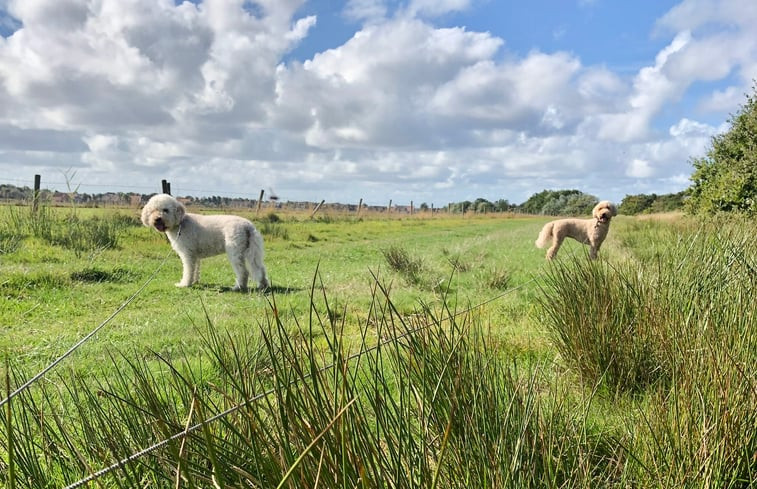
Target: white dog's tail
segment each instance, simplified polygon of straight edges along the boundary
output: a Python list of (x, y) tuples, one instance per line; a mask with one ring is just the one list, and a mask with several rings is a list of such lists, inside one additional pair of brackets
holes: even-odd
[(550, 223), (545, 224), (540, 233), (535, 243), (536, 247), (540, 248), (544, 248), (552, 239), (553, 226), (553, 222), (548, 222)]

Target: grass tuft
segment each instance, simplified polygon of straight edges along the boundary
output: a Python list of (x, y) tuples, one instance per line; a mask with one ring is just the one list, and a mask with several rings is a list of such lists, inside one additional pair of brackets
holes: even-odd
[[(753, 374), (757, 358), (757, 331), (755, 327), (757, 246), (749, 227), (737, 222), (702, 224), (696, 233), (666, 240), (666, 246), (656, 245), (655, 254), (645, 254), (645, 261), (624, 265), (578, 260), (554, 264), (547, 276), (540, 301), (540, 311), (564, 360), (590, 382), (600, 382), (612, 392), (632, 392), (637, 406), (637, 415), (626, 418), (627, 430), (631, 435), (627, 449), (632, 456), (626, 473), (642, 487), (753, 487), (757, 472), (757, 410), (757, 383)], [(652, 235), (671, 232), (646, 223)]]
[(118, 214), (111, 214), (103, 217), (95, 216), (86, 219), (79, 217), (74, 210), (66, 215), (59, 213), (47, 206), (40, 206), (35, 213), (30, 207), (17, 208), (9, 205), (6, 222), (15, 229), (16, 236), (32, 236), (43, 240), (51, 245), (58, 246), (73, 251), (76, 257), (80, 258), (83, 254), (118, 248), (120, 239), (125, 229), (139, 225), (135, 217)]
[(129, 280), (133, 274), (128, 270), (121, 267), (117, 267), (110, 271), (99, 269), (101, 268), (92, 267), (72, 272), (70, 276), (71, 280), (82, 282), (96, 283), (109, 282), (120, 282)]
[(423, 261), (419, 258), (411, 256), (405, 248), (398, 246), (392, 246), (383, 250), (382, 253), (386, 261), (390, 268), (401, 275), (411, 284), (418, 285), (423, 282), (423, 276), (425, 269)]

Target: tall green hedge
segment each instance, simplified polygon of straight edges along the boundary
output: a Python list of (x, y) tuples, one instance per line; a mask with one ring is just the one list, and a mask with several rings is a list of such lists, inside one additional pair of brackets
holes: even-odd
[(752, 215), (757, 214), (757, 84), (753, 86), (754, 93), (747, 96), (747, 101), (738, 113), (732, 116), (729, 121), (731, 126), (727, 132), (713, 137), (711, 147), (704, 157), (691, 160), (695, 170), (691, 177), (693, 184), (688, 190), (689, 197), (686, 202), (686, 210), (693, 214), (712, 214), (720, 212), (742, 212)]

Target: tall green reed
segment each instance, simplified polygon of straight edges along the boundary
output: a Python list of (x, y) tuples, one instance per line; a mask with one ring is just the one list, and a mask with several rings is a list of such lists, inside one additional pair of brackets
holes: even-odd
[[(548, 381), (541, 367), (524, 371), (489, 349), (485, 326), (474, 310), (458, 310), (443, 303), (435, 309), (422, 304), (412, 316), (398, 312), (378, 278), (373, 287), (373, 299), (358, 340), (344, 336), (346, 314), (337, 314), (322, 287), (312, 287), (310, 319), (305, 325), (281, 315), (273, 295), (266, 319), (248, 333), (232, 335), (215, 329), (209, 317), (197, 328), (204, 346), (204, 361), (189, 361), (186, 355), (115, 354), (109, 359), (116, 367), (110, 376), (63, 372), (13, 399), (13, 430), (17, 441), (15, 469), (18, 487), (58, 487), (75, 482), (160, 441), (168, 441), (96, 479), (100, 487), (329, 487), (455, 488), (474, 487), (592, 487), (618, 480), (623, 463), (611, 439), (589, 427), (566, 395), (565, 387), (544, 388)], [(5, 456), (0, 459), (0, 483), (9, 483)], [(12, 368), (15, 383), (24, 376)], [(9, 447), (0, 439), (0, 454)]]
[(68, 214), (58, 213), (48, 206), (42, 205), (34, 212), (30, 206), (20, 207), (10, 206), (6, 208), (8, 215), (4, 222), (8, 223), (8, 228), (13, 230), (13, 234), (8, 234), (11, 238), (2, 238), (4, 233), (0, 228), (0, 246), (4, 240), (14, 245), (13, 250), (18, 247), (22, 238), (28, 236), (32, 236), (53, 245), (59, 246), (73, 251), (78, 258), (85, 254), (118, 247), (122, 232), (127, 228), (138, 224), (135, 220), (128, 216), (117, 214), (101, 217), (81, 218), (73, 208)]
[(674, 234), (661, 243), (650, 238), (667, 232), (653, 227), (666, 225), (646, 223), (652, 232), (636, 238), (655, 252), (638, 254), (640, 258), (626, 263), (591, 262), (582, 258), (558, 262), (547, 272), (540, 301), (541, 316), (565, 362), (590, 382), (601, 382), (610, 392), (635, 393), (638, 410), (635, 416), (626, 416), (627, 431), (631, 434), (628, 450), (631, 462), (624, 475), (644, 487), (753, 487), (757, 472), (757, 369), (757, 320), (757, 248), (754, 223), (740, 222), (703, 222), (695, 233)]

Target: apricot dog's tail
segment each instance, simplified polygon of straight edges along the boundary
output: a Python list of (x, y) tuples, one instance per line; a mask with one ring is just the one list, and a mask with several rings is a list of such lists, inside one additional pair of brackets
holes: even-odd
[(541, 248), (545, 247), (552, 239), (553, 223), (549, 222), (549, 223), (545, 224), (540, 233), (535, 243), (536, 247)]

